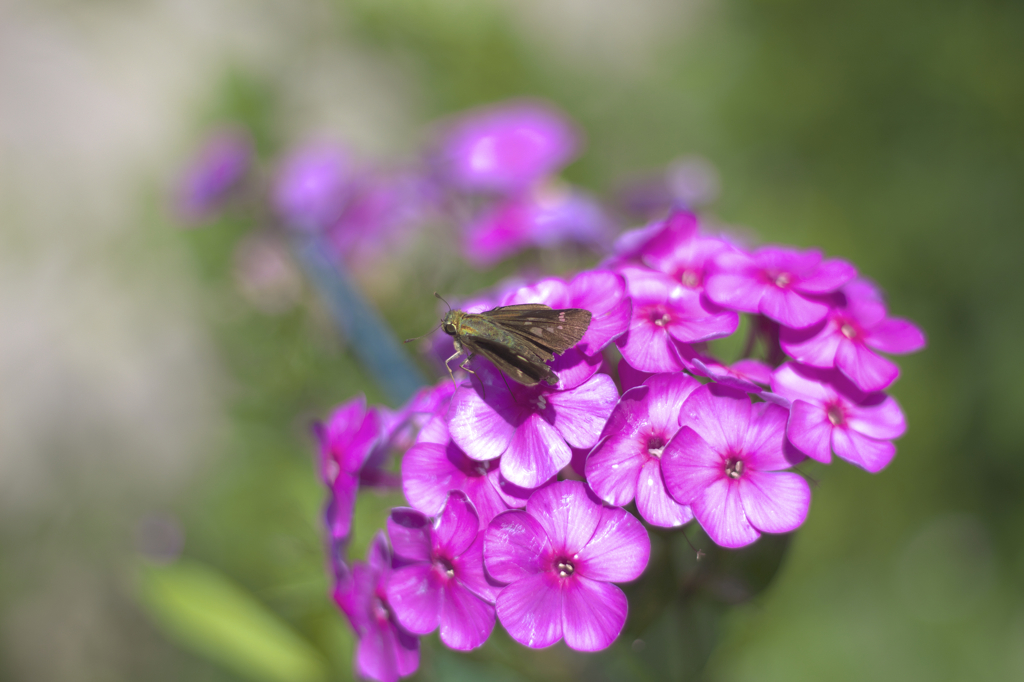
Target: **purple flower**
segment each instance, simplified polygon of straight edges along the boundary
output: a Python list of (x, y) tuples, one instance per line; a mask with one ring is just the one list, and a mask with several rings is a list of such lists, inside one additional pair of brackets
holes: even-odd
[(764, 247), (749, 255), (738, 250), (721, 252), (715, 260), (715, 269), (706, 277), (705, 290), (712, 301), (728, 308), (751, 313), (761, 313), (787, 327), (804, 328), (821, 321), (828, 313), (828, 304), (819, 297), (833, 292), (857, 275), (852, 264), (836, 259), (822, 261), (821, 253), (814, 250), (802, 252), (778, 247)]
[(904, 434), (906, 426), (902, 412), (894, 399), (882, 393), (864, 393), (836, 370), (823, 370), (787, 363), (776, 370), (772, 378), (772, 389), (792, 402), (787, 431), (790, 442), (810, 458), (828, 464), (831, 460), (831, 452), (873, 473), (883, 470), (896, 454), (891, 440)]
[(709, 340), (726, 336), (734, 332), (738, 325), (738, 316), (735, 312), (721, 310), (711, 304), (706, 304), (699, 293), (685, 287), (662, 273), (638, 267), (625, 267), (621, 272), (625, 276), (633, 307), (632, 316), (628, 333), (616, 341), (623, 356), (631, 366), (645, 372), (670, 372), (685, 369), (687, 365), (680, 356), (678, 345)]
[(640, 515), (651, 524), (666, 527), (680, 526), (693, 518), (691, 510), (668, 495), (662, 476), (661, 456), (665, 447), (680, 428), (681, 408), (686, 398), (702, 384), (683, 373), (653, 375), (643, 385), (627, 391), (619, 401), (603, 429), (600, 441), (590, 454), (585, 465), (586, 479), (594, 493), (609, 505), (624, 506), (635, 498)]
[(388, 602), (385, 588), (391, 573), (391, 558), (384, 535), (381, 531), (374, 539), (368, 551), (367, 562), (355, 562), (350, 580), (336, 586), (334, 598), (349, 620), (359, 639), (356, 655), (355, 665), (358, 675), (383, 682), (393, 682), (416, 671), (419, 661), (419, 639), (405, 631), (396, 621)]
[(577, 151), (577, 135), (564, 115), (549, 105), (538, 102), (522, 101), (505, 103), (468, 112), (450, 128), (443, 145), (443, 162), (452, 181), (463, 189), (511, 193), (521, 190), (559, 169), (574, 157)]
[(540, 486), (571, 462), (571, 447), (590, 448), (597, 442), (602, 429), (619, 396), (612, 379), (603, 373), (595, 375), (581, 385), (565, 390), (544, 386), (527, 387), (514, 382), (506, 382), (498, 371), (487, 363), (477, 363), (470, 385), (463, 384), (456, 392), (452, 402), (450, 427), (452, 440), (473, 460), (486, 461), (501, 457), (500, 468), (502, 476), (514, 485), (530, 489)]
[(900, 371), (894, 363), (874, 353), (871, 349), (898, 354), (914, 352), (924, 347), (925, 338), (921, 330), (907, 320), (888, 317), (882, 296), (875, 286), (863, 279), (858, 279), (844, 286), (836, 304), (821, 325), (804, 330), (782, 329), (780, 337), (782, 348), (797, 361), (807, 365), (824, 368), (836, 367), (862, 390), (868, 392), (881, 390), (893, 384)]
[(788, 457), (785, 430), (788, 411), (778, 405), (767, 403), (751, 404), (747, 394), (718, 384), (708, 384), (694, 391), (682, 406), (683, 426), (666, 447), (662, 456), (662, 472), (668, 492), (681, 504), (689, 504), (696, 518), (712, 540), (723, 547), (740, 547), (754, 542), (762, 532), (781, 533), (792, 531), (804, 523), (810, 502), (810, 488), (798, 474), (778, 471), (794, 464)]
[(326, 521), (331, 540), (344, 544), (350, 534), (352, 515), (363, 469), (381, 444), (382, 422), (380, 413), (374, 408), (366, 408), (364, 396), (358, 396), (335, 410), (325, 423), (314, 423), (314, 431), (319, 441), (321, 476), (331, 493), (326, 513)]
[(315, 143), (295, 150), (282, 162), (273, 189), (273, 203), (278, 214), (288, 228), (304, 232), (320, 232), (328, 228), (341, 217), (349, 196), (352, 172), (348, 158), (340, 148), (331, 144)]
[(488, 574), (497, 581), (507, 584), (496, 597), (497, 616), (513, 639), (530, 648), (548, 647), (563, 638), (570, 648), (582, 651), (597, 651), (608, 647), (621, 632), (627, 616), (627, 599), (621, 590), (610, 583), (634, 580), (643, 573), (650, 555), (650, 540), (641, 523), (624, 509), (604, 507), (590, 498), (584, 485), (577, 481), (562, 481), (533, 493), (524, 511), (510, 511), (497, 516), (485, 532), (484, 559)]
[(710, 378), (717, 382), (737, 389), (746, 392), (760, 395), (764, 393), (762, 386), (768, 385), (771, 380), (772, 371), (770, 367), (761, 361), (750, 359), (739, 360), (731, 366), (727, 366), (709, 358), (694, 357), (691, 361), (694, 373)]
[(479, 515), (480, 526), (482, 530), (495, 515), (508, 509), (500, 493), (502, 485), (496, 459), (484, 462), (471, 459), (450, 439), (446, 417), (438, 414), (420, 432), (417, 443), (408, 450), (402, 460), (402, 478), (405, 497), (414, 508), (430, 516), (440, 513), (451, 490), (462, 490), (472, 502)]
[(220, 208), (230, 194), (240, 183), (251, 167), (253, 154), (251, 139), (245, 131), (238, 129), (226, 129), (212, 135), (182, 175), (176, 194), (176, 207), (181, 217), (190, 222), (199, 222), (207, 219)]
[(440, 627), (440, 640), (451, 649), (468, 650), (481, 646), (489, 636), (495, 621), (493, 602), (496, 588), (489, 583), (484, 572), (482, 555), (484, 534), (479, 530), (478, 514), (464, 492), (456, 490), (451, 492), (435, 524), (421, 512), (406, 508), (394, 509), (388, 520), (388, 529), (396, 558), (402, 562), (387, 581), (386, 594), (397, 620), (404, 628), (415, 634), (427, 634)]
[(577, 243), (599, 248), (608, 241), (611, 230), (610, 221), (596, 201), (584, 192), (562, 188), (549, 183), (500, 203), (468, 226), (464, 246), (467, 258), (479, 266), (488, 266), (529, 247), (552, 248), (565, 243)]

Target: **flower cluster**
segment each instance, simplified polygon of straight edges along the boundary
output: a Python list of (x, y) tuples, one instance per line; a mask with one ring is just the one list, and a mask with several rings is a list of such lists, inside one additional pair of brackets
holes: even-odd
[[(580, 342), (550, 362), (559, 383), (527, 386), (511, 381), (485, 359), (474, 360), (469, 376), (425, 390), (395, 416), (355, 400), (339, 409), (320, 433), (325, 453), (324, 477), (333, 492), (327, 521), (335, 548), (350, 527), (351, 496), (360, 482), (382, 477), (380, 449), (407, 448), (401, 461), (401, 486), (410, 507), (394, 509), (387, 524), (391, 553), (382, 539), (376, 540), (368, 563), (337, 570), (336, 596), (360, 637), (358, 672), (377, 680), (393, 680), (415, 668), (416, 637), (439, 629), (442, 643), (465, 651), (483, 645), (497, 621), (518, 643), (538, 649), (563, 640), (572, 650), (595, 651), (608, 647), (624, 629), (627, 599), (615, 584), (639, 579), (649, 562), (650, 542), (644, 525), (677, 529), (695, 519), (713, 542), (728, 549), (748, 545), (765, 533), (788, 533), (801, 526), (810, 508), (810, 486), (793, 467), (808, 458), (828, 465), (833, 454), (873, 473), (890, 463), (906, 422), (896, 400), (882, 392), (896, 380), (899, 370), (882, 353), (908, 353), (924, 347), (923, 333), (910, 322), (889, 316), (880, 292), (845, 261), (787, 247), (746, 248), (724, 236), (704, 233), (696, 215), (679, 209), (647, 227), (624, 234), (601, 266), (567, 280), (548, 278), (477, 301), (476, 310), (526, 302), (590, 310), (593, 320)], [(708, 342), (732, 335), (740, 328), (746, 316), (747, 352), (733, 362), (715, 356)], [(509, 179), (496, 172), (481, 176), (501, 187)]]

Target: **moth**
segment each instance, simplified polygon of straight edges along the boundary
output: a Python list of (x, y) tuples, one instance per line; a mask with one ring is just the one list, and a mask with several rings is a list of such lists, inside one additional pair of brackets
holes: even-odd
[(530, 303), (498, 307), (481, 313), (467, 313), (460, 310), (449, 310), (442, 322), (443, 331), (454, 338), (455, 353), (445, 363), (451, 373), (450, 362), (466, 352), (468, 356), (460, 367), (469, 371), (466, 365), (475, 354), (483, 356), (514, 380), (526, 386), (533, 386), (543, 381), (550, 385), (558, 384), (558, 377), (546, 362), (553, 359), (555, 354), (563, 352), (580, 341), (588, 329), (592, 316), (590, 311), (572, 308), (555, 310), (546, 305)]

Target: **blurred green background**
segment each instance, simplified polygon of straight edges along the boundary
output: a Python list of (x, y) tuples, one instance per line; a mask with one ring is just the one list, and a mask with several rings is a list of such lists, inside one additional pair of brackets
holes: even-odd
[[(167, 187), (207, 130), (236, 121), (253, 130), (263, 162), (310, 134), (330, 133), (367, 158), (399, 159), (427, 139), (430, 122), (467, 107), (523, 94), (548, 98), (574, 117), (589, 138), (587, 150), (566, 177), (601, 194), (683, 155), (698, 154), (717, 166), (723, 191), (708, 213), (768, 241), (815, 247), (852, 261), (887, 291), (892, 312), (915, 320), (930, 335), (927, 351), (899, 360), (904, 374), (893, 390), (911, 425), (892, 466), (874, 477), (843, 463), (817, 469), (812, 511), (768, 589), (703, 630), (662, 622), (641, 647), (624, 642), (623, 666), (586, 667), (589, 679), (680, 679), (710, 655), (702, 680), (1024, 680), (1024, 495), (1024, 353), (1024, 283), (1024, 5), (1015, 2), (742, 0), (725, 1), (441, 0), (91, 0), (0, 0), (0, 602), (0, 680), (341, 680), (351, 678), (351, 635), (328, 598), (318, 519), (324, 494), (314, 473), (309, 421), (363, 389), (380, 401), (308, 290), (294, 310), (269, 316), (248, 305), (232, 280), (233, 248), (254, 222), (240, 215), (192, 232), (179, 231), (167, 211)], [(417, 335), (432, 325), (435, 303), (419, 295), (439, 286), (464, 295), (497, 275), (469, 271), (453, 253), (434, 271), (404, 253), (388, 273), (363, 282), (400, 337)], [(525, 655), (499, 636), (481, 655), (461, 656), (428, 646), (419, 679), (573, 679), (587, 666), (549, 652)], [(396, 497), (366, 495), (360, 503), (355, 556)]]

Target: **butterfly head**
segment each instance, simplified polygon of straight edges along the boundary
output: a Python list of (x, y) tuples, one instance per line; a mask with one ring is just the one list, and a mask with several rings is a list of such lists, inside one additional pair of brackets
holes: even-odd
[(442, 328), (445, 333), (452, 336), (456, 336), (457, 335), (461, 320), (465, 313), (459, 310), (449, 310), (442, 321)]

